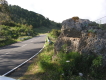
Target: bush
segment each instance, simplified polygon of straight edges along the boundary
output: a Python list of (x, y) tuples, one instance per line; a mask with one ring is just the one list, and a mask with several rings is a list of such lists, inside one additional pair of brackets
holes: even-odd
[(16, 39), (20, 36), (18, 34), (14, 34), (11, 36), (13, 39)]
[(89, 26), (98, 26), (100, 25), (95, 22), (91, 22), (90, 24), (89, 22)]
[(100, 28), (102, 29), (106, 29), (106, 24), (100, 24)]
[(91, 33), (95, 33), (95, 30), (93, 29), (89, 29), (88, 32)]
[(50, 35), (54, 37), (55, 38), (56, 38), (60, 35), (61, 31), (60, 30), (52, 29), (52, 32), (51, 30)]
[(66, 80), (68, 75), (68, 79), (72, 78), (70, 77), (74, 75), (78, 76), (78, 73), (81, 73), (79, 72), (83, 73), (83, 74), (86, 78), (89, 74), (91, 78), (92, 77), (93, 77), (97, 79), (103, 79), (104, 75), (105, 77), (106, 71), (105, 73), (106, 70), (103, 70), (102, 67), (103, 67), (102, 60), (102, 56), (99, 56), (97, 57), (93, 55), (85, 55), (87, 54), (83, 55), (80, 55), (80, 54), (76, 52), (72, 52), (65, 54), (60, 52), (57, 56), (59, 56), (57, 58), (57, 62), (60, 66), (59, 67), (61, 70), (61, 74), (64, 73), (64, 77)]
[(103, 60), (102, 62), (102, 56), (99, 56), (95, 58), (92, 62), (91, 71), (91, 75), (96, 78), (100, 79), (103, 78), (104, 74), (106, 74), (105, 70), (102, 69), (103, 65), (102, 66), (103, 62), (102, 64)]
[[(16, 42), (16, 41), (11, 39), (7, 39), (7, 40), (0, 41), (0, 47), (8, 45)], [(2, 42), (2, 43), (1, 44), (1, 42)]]
[(10, 21), (6, 21), (1, 24), (3, 25), (12, 27), (11, 26), (13, 27), (18, 26), (17, 24), (11, 21), (9, 22)]

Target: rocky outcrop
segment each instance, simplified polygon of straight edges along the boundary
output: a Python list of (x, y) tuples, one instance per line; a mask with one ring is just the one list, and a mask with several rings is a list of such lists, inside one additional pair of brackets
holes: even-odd
[(81, 54), (86, 54), (90, 55), (92, 54), (98, 56), (98, 55), (102, 55), (104, 60), (104, 64), (106, 64), (106, 29), (104, 30), (97, 26), (90, 26), (90, 25), (92, 22), (86, 19), (80, 19), (76, 20), (76, 21), (71, 18), (70, 19), (64, 20), (62, 23), (61, 33), (59, 37), (58, 38), (58, 39), (55, 44), (55, 53), (58, 53), (58, 51), (62, 50), (67, 53), (67, 52), (76, 51), (74, 52), (79, 52)]

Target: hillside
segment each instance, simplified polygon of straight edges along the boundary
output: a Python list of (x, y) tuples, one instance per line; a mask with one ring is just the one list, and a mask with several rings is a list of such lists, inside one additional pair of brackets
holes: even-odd
[(6, 22), (11, 21), (10, 15), (9, 11), (8, 6), (7, 4), (0, 4), (0, 24), (2, 24)]
[(18, 6), (15, 5), (11, 6), (13, 5), (9, 5), (9, 8), (11, 15), (12, 20), (17, 23), (31, 25), (35, 28), (44, 27), (53, 27), (51, 26), (60, 27), (61, 26), (60, 23), (57, 23), (48, 19), (49, 18), (46, 18), (42, 15), (35, 12), (29, 11)]
[[(47, 32), (52, 30), (53, 29), (60, 29), (61, 25), (60, 23), (57, 23), (48, 19), (49, 18), (46, 18), (42, 15), (35, 12), (29, 11), (18, 6), (15, 5), (11, 6), (13, 5), (8, 5), (8, 1), (7, 3), (1, 3), (0, 6), (0, 43), (1, 41), (0, 46), (5, 46), (5, 45), (13, 43), (17, 41), (17, 40), (19, 41), (21, 37), (25, 37), (25, 39), (27, 35), (28, 39), (30, 37), (36, 36), (37, 34), (42, 33), (47, 33)], [(3, 0), (5, 1), (7, 0)]]

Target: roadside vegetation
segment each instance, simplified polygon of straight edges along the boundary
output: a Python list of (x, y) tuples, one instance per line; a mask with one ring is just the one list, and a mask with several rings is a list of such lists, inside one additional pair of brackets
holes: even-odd
[[(96, 57), (98, 56), (90, 55), (83, 55), (76, 52), (72, 52), (66, 53), (65, 52), (61, 50), (58, 54), (54, 54), (54, 44), (56, 40), (57, 35), (56, 37), (55, 35), (57, 34), (53, 34), (54, 31), (58, 31), (56, 30), (52, 30), (48, 35), (48, 36), (51, 41), (51, 42), (50, 44), (47, 40), (45, 46), (45, 47), (42, 52), (38, 55), (37, 56), (34, 60), (33, 62), (29, 67), (27, 71), (24, 75), (24, 76), (19, 79), (24, 80), (104, 80), (106, 79), (105, 74), (106, 76), (106, 69), (101, 68), (103, 67), (102, 62), (102, 57), (100, 56)], [(65, 48), (65, 46), (62, 47)]]
[(11, 44), (15, 42), (20, 41), (26, 40), (30, 38), (32, 38), (32, 37), (37, 35), (38, 34), (34, 32), (36, 31), (34, 31), (32, 26), (21, 25), (13, 26), (0, 25), (0, 47), (3, 46)]
[(101, 29), (104, 30), (106, 29), (106, 23), (102, 24), (100, 23), (93, 22), (87, 25), (92, 26), (96, 26)]

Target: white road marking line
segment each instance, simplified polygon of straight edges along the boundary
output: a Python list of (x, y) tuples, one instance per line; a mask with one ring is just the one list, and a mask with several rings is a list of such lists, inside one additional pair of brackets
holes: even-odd
[(34, 40), (37, 40), (41, 38), (41, 37), (38, 38)]
[(30, 40), (30, 42), (33, 42), (41, 38), (37, 38), (37, 39)]
[(5, 53), (8, 54), (10, 53)]
[(33, 42), (32, 40), (31, 42)]
[(24, 44), (22, 47), (26, 46), (28, 44)]
[(39, 38), (29, 40), (31, 41), (29, 42), (33, 42), (41, 38), (40, 36)]
[(5, 55), (10, 54), (8, 53), (1, 55), (1, 57)]

